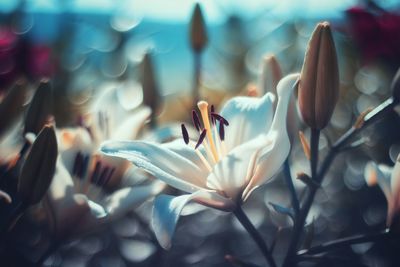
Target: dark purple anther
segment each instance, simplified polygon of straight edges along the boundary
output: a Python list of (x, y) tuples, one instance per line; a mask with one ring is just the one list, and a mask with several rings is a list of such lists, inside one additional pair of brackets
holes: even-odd
[(194, 110), (192, 110), (192, 120), (194, 125), (198, 132), (199, 130), (200, 132), (201, 126), (201, 125), (199, 117), (196, 111)]
[(111, 169), (109, 167), (105, 167), (101, 172), (100, 176), (99, 177), (95, 183), (96, 185), (100, 186), (104, 185), (104, 183), (108, 177), (110, 172), (111, 172)]
[(223, 117), (220, 115), (216, 113), (213, 113), (212, 111), (211, 116), (212, 117), (214, 117), (214, 119), (218, 120), (227, 126), (229, 126), (229, 122)]
[(97, 161), (94, 168), (93, 172), (92, 172), (90, 181), (95, 184), (98, 179), (98, 177), (100, 173), (101, 165), (100, 161)]
[(206, 137), (206, 129), (204, 129), (200, 135), (199, 139), (195, 147), (195, 149), (197, 149), (199, 145), (203, 142), (205, 137)]
[(219, 125), (219, 136), (221, 141), (223, 141), (225, 137), (224, 125), (225, 124), (221, 123)]
[[(210, 112), (211, 110), (211, 114), (215, 113), (215, 110), (214, 105), (211, 105)], [(212, 125), (215, 125), (215, 119), (212, 115), (211, 117), (211, 121)]]
[(184, 124), (181, 124), (182, 135), (184, 140), (185, 144), (188, 144), (189, 142), (189, 135), (187, 130)]

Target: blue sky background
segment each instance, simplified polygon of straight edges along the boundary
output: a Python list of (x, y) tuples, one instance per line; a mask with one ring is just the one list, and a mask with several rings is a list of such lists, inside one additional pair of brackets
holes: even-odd
[[(278, 0), (248, 0), (244, 1), (236, 0), (205, 0), (201, 1), (187, 0), (125, 0), (27, 0), (27, 10), (32, 11), (59, 12), (65, 10), (78, 12), (109, 13), (113, 13), (122, 14), (139, 18), (145, 17), (153, 20), (183, 21), (187, 21), (192, 9), (194, 3), (198, 2), (202, 4), (206, 14), (208, 22), (213, 23), (222, 21), (226, 13), (239, 13), (242, 17), (253, 16), (262, 11), (268, 10), (277, 15), (301, 17), (319, 17), (324, 16), (335, 17), (340, 16), (343, 10), (353, 5), (357, 4), (358, 0)], [(10, 11), (17, 5), (18, 1), (14, 0), (0, 0), (0, 10), (5, 11)], [(383, 6), (388, 7), (392, 7), (400, 2), (397, 0), (386, 0), (384, 1), (377, 1)]]
[[(229, 88), (229, 60), (223, 52), (230, 49), (229, 44), (225, 39), (225, 23), (228, 16), (234, 14), (240, 17), (245, 24), (243, 40), (247, 43), (249, 50), (245, 59), (246, 68), (255, 76), (259, 71), (260, 61), (266, 53), (272, 53), (276, 55), (285, 72), (300, 68), (302, 63), (302, 58), (309, 35), (318, 21), (325, 20), (338, 24), (345, 21), (345, 10), (357, 4), (360, 0), (204, 0), (200, 1), (188, 0), (40, 0), (26, 0), (24, 19), (18, 23), (19, 33), (28, 33), (32, 41), (39, 43), (50, 43), (64, 34), (60, 27), (65, 23), (66, 16), (58, 16), (60, 12), (77, 13), (75, 20), (79, 22), (67, 57), (61, 59), (66, 68), (77, 71), (83, 77), (89, 77), (90, 68), (82, 68), (88, 65), (97, 69), (107, 77), (117, 70), (126, 70), (127, 61), (138, 64), (146, 51), (153, 50), (162, 92), (167, 94), (190, 89), (192, 85), (192, 57), (188, 39), (188, 23), (196, 1), (201, 4), (208, 28), (210, 42), (205, 51), (203, 69), (203, 82), (211, 87), (220, 88)], [(116, 35), (111, 32), (111, 28), (121, 33), (126, 32), (127, 41), (124, 48), (126, 56), (123, 62), (111, 62), (114, 56), (112, 52), (118, 42)], [(17, 6), (19, 1), (13, 0), (0, 0), (0, 12), (10, 12)], [(393, 8), (399, 5), (400, 0), (387, 0), (378, 2), (382, 7)], [(294, 30), (299, 34), (297, 40), (292, 35)], [(296, 54), (287, 53), (289, 47)], [(287, 28), (285, 22), (290, 24)]]

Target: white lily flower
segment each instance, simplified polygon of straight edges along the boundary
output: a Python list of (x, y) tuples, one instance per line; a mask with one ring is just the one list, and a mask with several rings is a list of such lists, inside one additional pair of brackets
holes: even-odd
[[(184, 206), (191, 200), (207, 206), (226, 211), (233, 211), (247, 199), (253, 190), (259, 186), (268, 182), (278, 171), (289, 153), (290, 144), (286, 129), (286, 118), (289, 100), (298, 77), (298, 73), (287, 76), (280, 81), (277, 87), (278, 101), (275, 116), (273, 117), (273, 108), (274, 94), (268, 93), (261, 98), (243, 97), (236, 97), (227, 102), (223, 108), (220, 115), (208, 111), (208, 104), (201, 100), (198, 105), (203, 123), (202, 130), (198, 117), (194, 116), (194, 124), (201, 134), (197, 144), (189, 140), (182, 125), (185, 144), (181, 139), (165, 144), (159, 144), (141, 141), (126, 142), (122, 141), (118, 142), (112, 141), (105, 143), (101, 149), (105, 154), (125, 158), (172, 186), (189, 194), (178, 196), (161, 195), (156, 198), (153, 210), (153, 228), (162, 247), (167, 248), (171, 247), (171, 239), (181, 212)], [(223, 129), (228, 120), (229, 128)]]
[(391, 225), (395, 216), (400, 213), (400, 153), (393, 168), (382, 164), (377, 164), (373, 162), (368, 162), (365, 168), (364, 175), (366, 182), (368, 186), (373, 186), (377, 184), (379, 185), (386, 198), (387, 202), (387, 221), (386, 219), (387, 227)]
[[(58, 131), (58, 140), (60, 155), (60, 159), (57, 165), (57, 171), (48, 193), (49, 204), (54, 222), (56, 235), (75, 236), (80, 233), (91, 231), (102, 225), (118, 218), (160, 192), (164, 189), (165, 184), (158, 181), (139, 185), (135, 182), (144, 180), (140, 170), (123, 159), (98, 153), (99, 145), (103, 140), (117, 138), (135, 139), (143, 127), (151, 112), (148, 107), (129, 109), (122, 107), (117, 97), (117, 90), (110, 90), (105, 93), (96, 104), (92, 111), (87, 117), (88, 121), (81, 121), (84, 127), (66, 128)], [(133, 185), (124, 187), (124, 184)]]
[(50, 186), (48, 193), (47, 203), (52, 221), (53, 232), (57, 238), (66, 238), (75, 237), (81, 234), (94, 231), (100, 227), (121, 217), (128, 212), (136, 208), (150, 198), (160, 193), (165, 187), (164, 183), (157, 181), (144, 185), (121, 188), (109, 194), (105, 194), (97, 186), (91, 185), (87, 178), (79, 182), (71, 176), (60, 160), (57, 163), (56, 173)]

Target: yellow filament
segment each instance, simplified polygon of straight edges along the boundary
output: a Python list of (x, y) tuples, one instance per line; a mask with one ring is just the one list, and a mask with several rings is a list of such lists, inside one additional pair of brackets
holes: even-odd
[(215, 158), (214, 157), (212, 153), (209, 144), (208, 146), (208, 141), (206, 140), (204, 140), (203, 144), (206, 151), (208, 157), (211, 158), (211, 159), (215, 165), (217, 163)]
[(201, 114), (204, 126), (207, 132), (206, 131), (207, 138), (209, 142), (211, 151), (214, 157), (217, 162), (219, 161), (219, 158), (214, 141), (212, 135), (208, 114), (208, 103), (204, 101), (201, 101), (197, 104)]
[(221, 154), (222, 156), (221, 151), (221, 142), (217, 129), (216, 125), (215, 124), (213, 127), (215, 139), (216, 139), (216, 145), (218, 156), (219, 154), (222, 158)]

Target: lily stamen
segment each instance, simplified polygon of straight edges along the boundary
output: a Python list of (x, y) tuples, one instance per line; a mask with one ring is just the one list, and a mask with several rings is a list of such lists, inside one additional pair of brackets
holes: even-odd
[(76, 182), (75, 186), (77, 190), (79, 190), (81, 186), (80, 184), (82, 179), (83, 180), (86, 174), (89, 162), (89, 155), (84, 155), (80, 152), (78, 152), (75, 157), (73, 168), (73, 172), (72, 173), (73, 177), (75, 177)]
[[(204, 101), (200, 101), (198, 104), (199, 109), (202, 117), (203, 123), (201, 123), (198, 113), (194, 110), (192, 110), (192, 120), (194, 126), (200, 134), (198, 141), (195, 146), (192, 147), (196, 150), (202, 144), (203, 144), (207, 157), (200, 153), (201, 155), (201, 160), (207, 164), (207, 169), (211, 168), (209, 161), (210, 159), (215, 165), (221, 158), (225, 156), (227, 152), (224, 140), (225, 138), (225, 133), (224, 126), (228, 126), (229, 122), (225, 118), (219, 114), (215, 112), (215, 109), (213, 105), (211, 105), (209, 113), (208, 107), (208, 103)], [(190, 142), (189, 134), (184, 124), (181, 124), (182, 137), (186, 145)]]
[(199, 139), (195, 147), (196, 150), (200, 144), (201, 145), (203, 142), (206, 136), (207, 132), (207, 131), (205, 128), (200, 135)]
[(196, 111), (194, 110), (192, 110), (192, 117), (193, 125), (195, 126), (196, 130), (200, 132), (201, 126), (200, 120), (198, 115)]
[(216, 120), (215, 119), (212, 115), (214, 112), (215, 114), (215, 110), (214, 105), (211, 105), (210, 111), (211, 117), (211, 121), (212, 125), (215, 125)]
[(184, 140), (185, 144), (188, 144), (189, 142), (189, 135), (187, 130), (184, 124), (181, 124), (182, 135)]
[(214, 112), (211, 112), (211, 118), (215, 120), (217, 120), (221, 123), (226, 124), (224, 125), (229, 126), (229, 122), (222, 116)]
[(227, 154), (227, 151), (225, 143), (225, 134), (224, 125), (225, 124), (221, 123), (219, 125), (219, 131), (218, 131), (221, 147), (223, 157), (224, 156)]
[(206, 129), (207, 137), (210, 147), (212, 153), (216, 162), (220, 161), (219, 160), (219, 155), (218, 155), (212, 134), (211, 127), (208, 114), (208, 103), (204, 101), (200, 101), (199, 103), (198, 101), (198, 107), (201, 113), (202, 118), (203, 120), (204, 128)]

